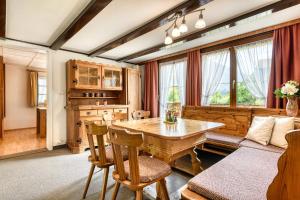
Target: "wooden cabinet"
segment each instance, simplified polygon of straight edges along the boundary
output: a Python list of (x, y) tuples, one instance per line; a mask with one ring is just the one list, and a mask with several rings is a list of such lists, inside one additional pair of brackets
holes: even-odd
[(3, 62), (3, 58), (4, 57), (0, 56), (0, 138), (4, 137), (3, 136), (4, 130), (4, 126), (5, 109), (5, 67)]
[(67, 77), (66, 108), (67, 110), (67, 143), (70, 150), (74, 153), (81, 153), (88, 147), (88, 143), (84, 123), (85, 120), (92, 121), (102, 121), (104, 117), (110, 116), (111, 112), (115, 119), (123, 120), (130, 118), (133, 111), (141, 109), (141, 78), (139, 69), (123, 68), (77, 60), (71, 60), (66, 63)]
[(77, 106), (68, 108), (67, 129), (67, 142), (68, 146), (72, 153), (80, 153), (86, 150), (89, 146), (84, 122), (87, 120), (88, 121), (93, 121), (101, 123), (103, 119), (103, 115), (107, 113), (113, 113), (111, 114), (118, 112), (128, 113), (128, 106), (126, 105), (109, 105), (105, 106)]
[(132, 118), (131, 113), (136, 110), (141, 110), (141, 73), (139, 69), (135, 69), (127, 68), (127, 77), (126, 75), (127, 83), (127, 99), (129, 107), (130, 119)]
[(40, 137), (41, 138), (46, 138), (46, 133), (47, 125), (46, 127), (47, 121), (47, 108), (43, 107), (38, 107), (37, 110), (37, 120), (36, 125), (37, 129), (37, 133)]
[(105, 90), (122, 90), (122, 68), (110, 67), (103, 66), (102, 69), (102, 89)]
[(79, 89), (101, 89), (101, 65), (94, 63), (87, 62), (74, 60), (72, 60), (67, 63), (67, 73), (69, 76), (67, 77), (69, 86), (70, 88)]

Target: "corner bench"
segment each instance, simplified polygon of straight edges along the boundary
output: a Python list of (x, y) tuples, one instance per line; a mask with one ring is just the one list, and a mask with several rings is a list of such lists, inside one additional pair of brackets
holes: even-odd
[(225, 127), (216, 132), (210, 132), (206, 134), (207, 139), (199, 148), (203, 150), (225, 155), (231, 152), (225, 152), (231, 149), (232, 153), (214, 165), (200, 173), (189, 181), (182, 189), (181, 195), (182, 199), (191, 200), (202, 200), (206, 199), (223, 200), (230, 200), (241, 199), (245, 200), (278, 199), (285, 199), (289, 200), (300, 199), (300, 161), (299, 157), (300, 153), (300, 124), (299, 118), (295, 119), (295, 129), (299, 129), (291, 132), (286, 136), (288, 143), (288, 148), (287, 150), (271, 145), (264, 146), (246, 139), (243, 139), (246, 134), (249, 127), (254, 116), (275, 116), (285, 115), (285, 111), (278, 109), (248, 108), (232, 108), (200, 107), (188, 106), (183, 108), (183, 117), (186, 118), (208, 121), (221, 122), (225, 124)]
[(276, 149), (270, 145), (266, 146), (267, 148), (260, 148), (261, 145), (253, 147), (242, 146), (237, 150), (214, 165), (202, 172), (190, 180), (187, 185), (182, 188), (181, 196), (183, 200), (201, 200), (205, 199), (224, 200), (236, 200), (240, 199), (247, 200), (261, 200), (268, 199), (273, 200), (282, 199), (293, 200), (300, 199), (300, 175), (299, 171), (300, 167), (300, 161), (299, 157), (300, 149), (300, 130), (297, 130), (289, 132), (286, 137), (288, 142), (288, 146), (287, 150), (281, 149), (280, 148)]
[(240, 136), (236, 136), (225, 134), (213, 132), (206, 132), (205, 135), (206, 139), (204, 143), (198, 146), (201, 150), (217, 154), (226, 156), (227, 155), (239, 148), (240, 143), (244, 140), (244, 138)]

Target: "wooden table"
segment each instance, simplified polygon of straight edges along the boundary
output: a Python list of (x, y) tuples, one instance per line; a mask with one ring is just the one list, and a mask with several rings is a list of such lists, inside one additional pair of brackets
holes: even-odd
[[(194, 151), (195, 146), (201, 144), (205, 139), (204, 133), (211, 130), (224, 126), (224, 124), (220, 123), (202, 121), (186, 119), (180, 119), (179, 117), (177, 124), (167, 124), (163, 122), (163, 119), (159, 118), (151, 118), (147, 119), (137, 120), (122, 122), (118, 122), (114, 123), (114, 126), (125, 128), (128, 130), (136, 132), (142, 132), (144, 135), (144, 139), (143, 150), (164, 161), (170, 164), (174, 167), (193, 175), (198, 174), (201, 170), (200, 160), (198, 160), (195, 152)], [(186, 155), (191, 155), (191, 168), (181, 167), (175, 164), (177, 163), (174, 161)]]

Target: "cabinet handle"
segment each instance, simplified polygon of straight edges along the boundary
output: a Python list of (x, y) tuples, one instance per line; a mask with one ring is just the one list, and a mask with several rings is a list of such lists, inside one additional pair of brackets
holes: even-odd
[(90, 112), (86, 112), (87, 115), (90, 115), (92, 113)]
[(76, 78), (75, 80), (74, 78), (73, 83), (78, 84), (78, 80)]
[(79, 127), (81, 127), (82, 123), (83, 122), (79, 121), (75, 124)]
[(77, 70), (78, 68), (78, 66), (77, 65), (73, 65), (73, 69)]
[(80, 144), (82, 143), (82, 138), (79, 138), (75, 141)]

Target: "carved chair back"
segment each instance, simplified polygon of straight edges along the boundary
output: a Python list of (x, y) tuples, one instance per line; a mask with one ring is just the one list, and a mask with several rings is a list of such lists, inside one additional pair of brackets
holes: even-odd
[(123, 147), (128, 148), (129, 172), (129, 176), (131, 179), (131, 184), (136, 185), (140, 183), (139, 165), (138, 160), (138, 147), (140, 147), (143, 143), (143, 134), (141, 133), (136, 133), (132, 134), (128, 131), (124, 129), (120, 129), (115, 127), (109, 127), (109, 133), (110, 141), (113, 147), (115, 166), (115, 173), (119, 175), (119, 179), (122, 181), (126, 180), (126, 175), (125, 173), (123, 157), (121, 149)]
[(98, 162), (96, 163), (100, 166), (103, 166), (109, 164), (107, 161), (105, 146), (106, 137), (108, 132), (108, 128), (107, 125), (98, 125), (96, 124), (92, 121), (85, 121), (86, 131), (91, 154), (91, 161), (94, 162)]

